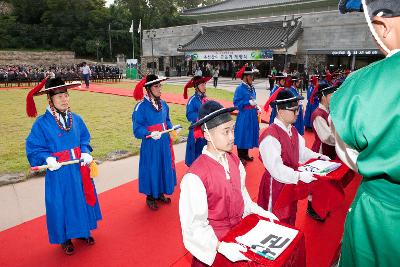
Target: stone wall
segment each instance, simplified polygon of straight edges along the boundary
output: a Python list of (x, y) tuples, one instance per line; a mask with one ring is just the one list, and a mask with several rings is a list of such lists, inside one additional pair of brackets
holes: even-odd
[(189, 25), (173, 27), (156, 29), (147, 31), (148, 30), (143, 30), (142, 43), (142, 50), (143, 56), (147, 57), (151, 57), (152, 53), (152, 38), (153, 40), (153, 54), (156, 56), (174, 56), (183, 55), (183, 53), (177, 51), (179, 45), (184, 45), (190, 41), (200, 32), (201, 28), (201, 24), (192, 24), (194, 25)]
[(8, 51), (0, 51), (0, 65), (18, 65), (22, 64), (33, 65), (67, 64), (73, 64), (80, 63), (82, 59), (75, 59), (75, 53), (70, 51), (45, 51), (41, 52), (25, 51)]
[(310, 49), (342, 50), (355, 49), (377, 49), (364, 18), (362, 14), (339, 15), (337, 11), (332, 12), (325, 12), (321, 14), (307, 14), (302, 17), (303, 28), (303, 32), (299, 39), (299, 46), (298, 48), (300, 52), (305, 52)]

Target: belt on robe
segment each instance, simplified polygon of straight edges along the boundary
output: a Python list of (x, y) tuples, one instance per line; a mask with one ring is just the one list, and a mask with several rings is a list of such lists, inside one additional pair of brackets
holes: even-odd
[[(91, 180), (90, 175), (90, 168), (85, 164), (80, 164), (80, 170), (82, 179), (82, 183), (85, 197), (86, 201), (90, 206), (94, 206), (97, 200), (95, 195), (94, 186)], [(80, 147), (76, 147), (71, 149), (52, 153), (52, 155), (56, 157), (58, 162), (62, 162), (80, 159), (81, 156), (81, 152)]]
[[(160, 132), (168, 129), (166, 123), (160, 123), (162, 124), (157, 124), (151, 125), (146, 128), (149, 132), (155, 131), (159, 131)], [(169, 138), (170, 144), (170, 148), (172, 163), (172, 169), (176, 170), (175, 169), (175, 159), (173, 147), (173, 142), (171, 137)]]
[(243, 107), (243, 110), (247, 110), (256, 109), (256, 106), (248, 105), (247, 105)]

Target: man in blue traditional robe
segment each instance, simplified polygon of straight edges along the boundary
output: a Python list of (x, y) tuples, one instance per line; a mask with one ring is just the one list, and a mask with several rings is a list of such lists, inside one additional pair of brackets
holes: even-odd
[[(304, 120), (303, 115), (304, 117), (303, 110), (303, 106), (300, 102), (298, 114), (296, 121), (293, 125), (297, 130), (300, 135), (304, 135)], [(300, 96), (299, 91), (301, 88), (301, 81), (298, 76), (294, 76), (290, 78), (292, 79), (291, 80), (292, 86), (291, 84), (290, 89), (295, 96)]]
[[(50, 244), (60, 244), (65, 254), (70, 255), (75, 251), (71, 238), (83, 239), (88, 245), (93, 245), (95, 242), (89, 231), (97, 228), (97, 221), (101, 219), (101, 213), (94, 184), (90, 177), (89, 165), (93, 160), (91, 155), (90, 134), (82, 118), (76, 114), (71, 112), (69, 106), (69, 95), (67, 89), (81, 84), (65, 84), (60, 78), (45, 79), (28, 94), (27, 101), (27, 115), (34, 118), (37, 114), (33, 99), (35, 95), (47, 94), (49, 104), (44, 115), (37, 118), (33, 125), (30, 133), (26, 140), (26, 154), (31, 166), (38, 166), (47, 164), (48, 168), (45, 179), (45, 190), (46, 218)], [(81, 163), (61, 166), (60, 162), (70, 161), (70, 160), (80, 159)]]
[(314, 89), (318, 82), (318, 79), (316, 75), (311, 76), (311, 83), (307, 89), (307, 101), (306, 108), (304, 116), (304, 121), (305, 129), (311, 131), (312, 131), (311, 114), (317, 109), (319, 105), (319, 100), (317, 96), (313, 96), (313, 101), (311, 100), (311, 96)]
[[(146, 203), (151, 210), (158, 210), (157, 201), (168, 204), (172, 201), (170, 198), (164, 196), (164, 194), (172, 194), (176, 185), (176, 174), (172, 140), (168, 134), (162, 134), (163, 131), (173, 128), (169, 114), (169, 108), (166, 102), (161, 99), (161, 82), (167, 79), (150, 74), (139, 82), (136, 86), (134, 92), (134, 96), (136, 100), (142, 99), (135, 107), (132, 115), (133, 131), (135, 137), (142, 140), (140, 151), (139, 170), (139, 192), (146, 195)], [(145, 86), (146, 96), (142, 91)]]
[[(287, 77), (281, 73), (277, 73), (277, 74), (275, 77), (275, 84), (271, 90), (270, 91), (270, 96), (280, 87), (284, 87), (285, 85), (286, 79)], [(271, 111), (269, 123), (270, 125), (273, 123), (277, 113), (275, 106), (274, 108), (273, 106)]]
[(239, 159), (244, 163), (247, 161), (252, 161), (253, 157), (249, 157), (248, 150), (258, 146), (259, 128), (258, 113), (259, 112), (256, 100), (256, 93), (253, 84), (254, 75), (255, 71), (250, 67), (245, 67), (241, 75), (242, 79), (242, 82), (236, 89), (233, 100), (234, 106), (238, 107), (238, 113), (234, 133), (235, 134), (234, 143), (237, 147)]
[[(195, 89), (195, 93), (190, 98), (186, 106), (186, 118), (192, 125), (198, 121), (198, 117), (200, 106), (207, 101), (206, 92), (206, 83), (212, 78), (210, 77), (195, 76), (184, 86), (184, 98), (187, 99), (188, 97), (187, 90), (192, 87), (196, 88)], [(186, 148), (185, 163), (189, 168), (196, 158), (202, 154), (203, 147), (206, 145), (206, 141), (204, 137), (195, 136), (193, 128), (190, 128), (188, 135)]]

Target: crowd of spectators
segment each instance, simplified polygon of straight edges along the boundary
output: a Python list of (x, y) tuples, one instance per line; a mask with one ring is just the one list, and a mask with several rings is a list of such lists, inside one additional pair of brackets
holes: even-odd
[[(10, 85), (24, 83), (34, 83), (42, 80), (45, 76), (50, 75), (50, 77), (60, 77), (66, 81), (75, 81), (83, 79), (81, 67), (81, 64), (63, 64), (59, 65), (0, 65), (0, 84)], [(91, 70), (91, 75), (90, 79), (93, 81), (112, 80), (120, 80), (122, 77), (122, 70), (116, 66), (88, 64)]]

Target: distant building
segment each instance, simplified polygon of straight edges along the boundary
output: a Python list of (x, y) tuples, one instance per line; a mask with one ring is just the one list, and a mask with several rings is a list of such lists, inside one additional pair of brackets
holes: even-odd
[(142, 44), (143, 49), (142, 64), (142, 71), (147, 72), (151, 71), (153, 60), (155, 71), (163, 73), (166, 67), (170, 67), (172, 76), (178, 64), (182, 69), (182, 74), (192, 74), (196, 66), (200, 66), (205, 71), (212, 66), (219, 65), (221, 75), (229, 76), (238, 67), (247, 62), (258, 68), (263, 76), (269, 73), (271, 66), (275, 66), (279, 70), (285, 68), (291, 71), (296, 69), (300, 71), (307, 67), (311, 70), (320, 71), (327, 66), (333, 69), (342, 68), (358, 69), (383, 57), (374, 43), (362, 14), (338, 15), (337, 0), (229, 0), (208, 6), (184, 10), (181, 15), (196, 19), (198, 24), (149, 30), (144, 30)]

